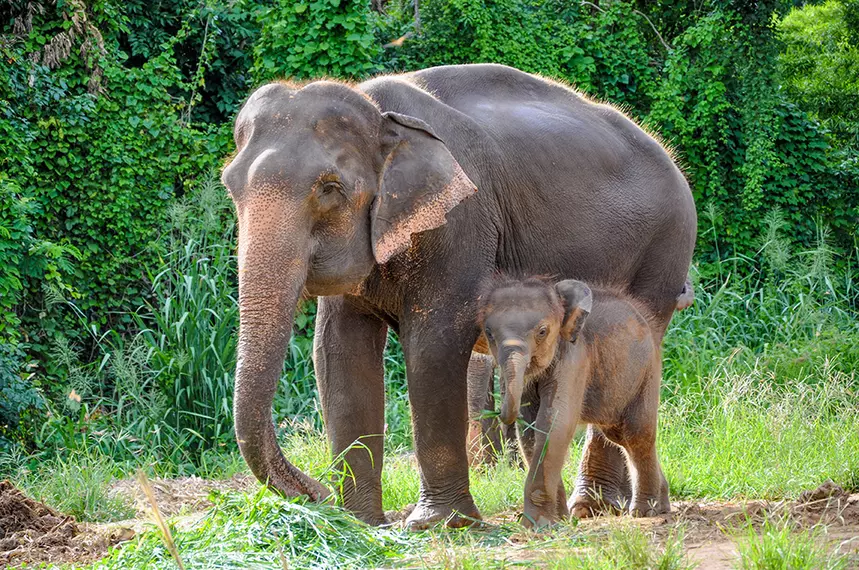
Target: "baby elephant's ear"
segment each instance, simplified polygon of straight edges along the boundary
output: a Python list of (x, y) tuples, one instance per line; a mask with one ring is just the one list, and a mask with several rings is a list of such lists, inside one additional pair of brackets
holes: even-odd
[(564, 339), (571, 342), (575, 342), (592, 308), (593, 299), (591, 289), (584, 283), (577, 280), (565, 280), (556, 284), (556, 290), (564, 304), (564, 316), (561, 329), (561, 334)]

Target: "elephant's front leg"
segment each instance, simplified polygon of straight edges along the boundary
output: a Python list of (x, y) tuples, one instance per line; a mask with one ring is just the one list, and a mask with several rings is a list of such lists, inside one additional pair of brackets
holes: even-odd
[(448, 318), (436, 323), (423, 319), (409, 323), (401, 323), (401, 339), (406, 360), (408, 387), (411, 406), (416, 456), (419, 464), (421, 481), (419, 502), (407, 521), (408, 527), (415, 530), (423, 529), (443, 520), (450, 527), (466, 526), (481, 518), (469, 490), (468, 461), (466, 450), (467, 414), (467, 398), (466, 373), (474, 339), (470, 335), (471, 331), (462, 331), (458, 338)]
[(385, 404), (383, 354), (386, 341), (387, 325), (376, 317), (362, 313), (349, 303), (348, 297), (324, 297), (319, 299), (314, 340), (314, 364), (327, 434), (333, 455), (337, 457), (352, 446), (335, 469), (344, 474), (339, 481), (344, 506), (365, 522), (376, 525), (385, 523), (382, 501), (381, 479), (384, 442), (384, 416)]

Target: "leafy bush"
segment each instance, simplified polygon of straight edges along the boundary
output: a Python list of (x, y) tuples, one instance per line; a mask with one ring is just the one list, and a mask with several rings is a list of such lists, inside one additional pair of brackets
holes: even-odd
[(777, 24), (778, 33), (785, 46), (778, 58), (785, 80), (785, 85), (793, 98), (822, 119), (830, 119), (836, 129), (842, 121), (854, 124), (853, 137), (857, 135), (855, 128), (859, 120), (859, 2), (849, 1), (829, 0), (821, 4), (809, 4), (792, 8)]
[(374, 69), (372, 61), (379, 48), (375, 43), (368, 16), (367, 3), (363, 0), (278, 0), (256, 12), (261, 29), (260, 37), (254, 46), (254, 63), (252, 74), (257, 82), (280, 78), (306, 78), (326, 75), (349, 78), (362, 77)]
[(199, 100), (192, 112), (192, 119), (214, 124), (230, 121), (244, 98), (251, 84), (249, 71), (253, 62), (252, 48), (259, 35), (259, 26), (254, 15), (254, 3), (244, 0), (209, 0), (205, 2), (186, 0), (153, 3), (142, 0), (123, 2), (123, 11), (127, 18), (127, 25), (118, 31), (119, 47), (130, 56), (124, 65), (128, 67), (142, 67), (151, 59), (160, 55), (165, 44), (172, 44), (178, 69), (186, 82), (199, 81)]
[(680, 161), (685, 167), (697, 203), (706, 213), (698, 229), (701, 239), (716, 225), (726, 244), (700, 239), (701, 243), (714, 243), (715, 248), (703, 251), (710, 260), (735, 250), (744, 255), (753, 253), (765, 214), (777, 206), (792, 227), (792, 240), (809, 247), (815, 238), (814, 217), (824, 217), (836, 232), (841, 247), (851, 247), (857, 216), (857, 201), (850, 185), (840, 185), (830, 157), (832, 148), (819, 124), (773, 89), (775, 57), (769, 28), (757, 29), (743, 21), (739, 14), (715, 11), (697, 21), (674, 40), (674, 50), (668, 56), (663, 77), (647, 121), (677, 148)]
[(10, 445), (10, 439), (18, 439), (15, 435), (22, 414), (31, 409), (39, 409), (43, 407), (43, 402), (39, 394), (33, 386), (24, 367), (24, 352), (17, 344), (5, 343), (0, 343), (0, 451)]
[[(207, 170), (226, 153), (226, 130), (215, 127), (194, 128), (187, 119), (195, 101), (195, 85), (183, 81), (170, 44), (139, 68), (124, 68), (115, 36), (125, 20), (110, 2), (91, 6), (74, 2), (48, 5), (3, 24), (0, 63), (0, 99), (5, 113), (0, 117), (0, 133), (12, 135), (0, 143), (6, 173), (18, 186), (18, 212), (25, 208), (31, 236), (38, 241), (44, 262), (45, 276), (23, 284), (16, 305), (32, 350), (51, 376), (64, 374), (45, 357), (57, 335), (86, 340), (79, 318), (64, 301), (72, 301), (89, 322), (121, 328), (131, 325), (128, 309), (141, 305), (146, 297), (145, 270), (157, 260), (169, 200), (184, 193), (187, 183)], [(58, 276), (48, 265), (59, 266), (64, 256), (71, 252), (81, 252), (73, 271), (67, 270), (63, 280), (67, 287), (55, 287)]]
[[(422, 32), (401, 47), (386, 53), (384, 63), (388, 69), (413, 70), (436, 65), (489, 62), (506, 64), (527, 71), (569, 81), (590, 94), (639, 110), (646, 110), (649, 92), (656, 77), (656, 70), (651, 66), (648, 42), (644, 35), (645, 20), (636, 14), (632, 4), (616, 2), (594, 10), (579, 4), (560, 1), (538, 2), (530, 0), (429, 0), (421, 3)], [(380, 33), (391, 35), (408, 31), (411, 27), (411, 12), (407, 5), (389, 6), (390, 19), (379, 25)]]

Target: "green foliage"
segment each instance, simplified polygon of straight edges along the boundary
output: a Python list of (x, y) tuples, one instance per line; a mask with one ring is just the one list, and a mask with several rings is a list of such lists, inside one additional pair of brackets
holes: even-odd
[(119, 47), (130, 56), (125, 65), (131, 67), (142, 67), (151, 59), (161, 54), (165, 44), (172, 43), (177, 66), (185, 81), (199, 80), (199, 101), (192, 113), (192, 119), (214, 124), (231, 120), (251, 85), (249, 70), (253, 62), (252, 48), (259, 35), (259, 26), (253, 12), (254, 2), (225, 0), (161, 2), (155, 3), (140, 0), (124, 2), (124, 12), (128, 21), (118, 35)]
[(375, 42), (369, 19), (366, 0), (318, 0), (310, 1), (278, 0), (271, 5), (258, 10), (257, 18), (261, 28), (260, 38), (254, 45), (254, 63), (252, 74), (257, 83), (277, 78), (307, 78), (325, 75), (348, 78), (365, 76), (374, 69), (372, 61), (379, 49)]
[[(26, 17), (26, 10), (2, 30), (0, 69), (0, 99), (4, 112), (0, 117), (0, 153), (4, 158), (3, 170), (18, 187), (8, 190), (9, 182), (2, 182), (4, 203), (15, 196), (17, 206), (7, 211), (17, 212), (14, 227), (36, 245), (18, 245), (18, 256), (29, 268), (29, 280), (4, 280), (3, 287), (21, 285), (14, 303), (32, 351), (50, 376), (66, 374), (45, 357), (58, 334), (81, 340), (88, 334), (78, 328), (81, 313), (89, 322), (121, 328), (131, 325), (128, 309), (142, 304), (147, 294), (145, 267), (152, 267), (162, 246), (157, 242), (165, 224), (168, 201), (184, 192), (188, 182), (213, 166), (226, 151), (226, 128), (196, 127), (188, 122), (200, 82), (186, 81), (178, 70), (172, 44), (165, 44), (160, 52), (139, 68), (124, 68), (116, 39), (126, 20), (109, 2), (88, 6), (75, 2), (45, 6)], [(77, 257), (73, 270), (65, 261), (70, 257)], [(14, 272), (15, 262), (3, 263)], [(76, 312), (65, 301), (74, 301)]]
[(0, 171), (0, 265), (3, 269), (0, 279), (0, 341), (14, 342), (21, 339), (19, 305), (25, 292), (38, 284), (55, 290), (70, 292), (70, 287), (63, 281), (63, 275), (70, 275), (74, 269), (72, 259), (79, 259), (81, 254), (75, 247), (67, 244), (59, 245), (36, 237), (32, 219), (39, 212), (39, 204), (31, 198), (22, 195), (19, 186)]
[[(412, 70), (435, 65), (488, 62), (505, 64), (527, 71), (568, 81), (592, 95), (632, 108), (647, 109), (648, 95), (656, 78), (656, 70), (651, 66), (648, 42), (644, 35), (647, 24), (634, 10), (633, 4), (614, 2), (597, 11), (579, 4), (559, 1), (539, 2), (528, 0), (431, 0), (421, 3), (422, 33), (397, 50), (386, 53), (385, 67), (400, 70)], [(410, 27), (411, 12), (406, 5), (388, 7), (392, 18), (380, 26), (381, 31), (390, 35), (407, 31)]]
[(777, 22), (777, 28), (784, 47), (779, 58), (785, 80), (785, 85), (794, 99), (822, 119), (833, 119), (837, 122), (859, 123), (859, 24), (859, 3), (852, 1), (829, 0), (821, 4), (809, 4), (794, 8)]
[(18, 345), (6, 342), (0, 344), (0, 451), (9, 445), (9, 440), (14, 438), (21, 417), (27, 410), (43, 408), (43, 402), (39, 394), (33, 386), (31, 380), (32, 375), (25, 370), (24, 363), (24, 353)]
[(647, 122), (679, 149), (679, 157), (686, 170), (699, 208), (704, 208), (710, 219), (698, 225), (701, 237), (716, 227), (727, 243), (705, 252), (711, 258), (734, 248), (745, 255), (751, 252), (766, 212), (778, 207), (792, 227), (792, 239), (809, 246), (814, 241), (814, 217), (824, 217), (835, 230), (839, 245), (848, 247), (852, 245), (857, 213), (854, 181), (844, 185), (838, 180), (841, 175), (831, 160), (832, 148), (819, 124), (773, 89), (775, 56), (770, 28), (756, 28), (743, 20), (740, 15), (716, 11), (700, 19), (673, 40), (674, 47), (665, 64), (664, 78), (655, 96)]

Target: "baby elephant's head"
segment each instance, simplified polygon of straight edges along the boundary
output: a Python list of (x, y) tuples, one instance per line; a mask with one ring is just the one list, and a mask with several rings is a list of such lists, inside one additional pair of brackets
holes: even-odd
[(555, 358), (561, 341), (574, 342), (592, 308), (592, 292), (586, 284), (575, 280), (566, 280), (553, 285), (544, 279), (530, 278), (521, 281), (504, 278), (493, 283), (485, 294), (481, 296), (480, 323), (491, 351), (501, 371), (501, 381), (506, 388), (501, 414), (501, 422), (512, 424), (518, 416), (526, 374), (531, 377), (548, 367)]

